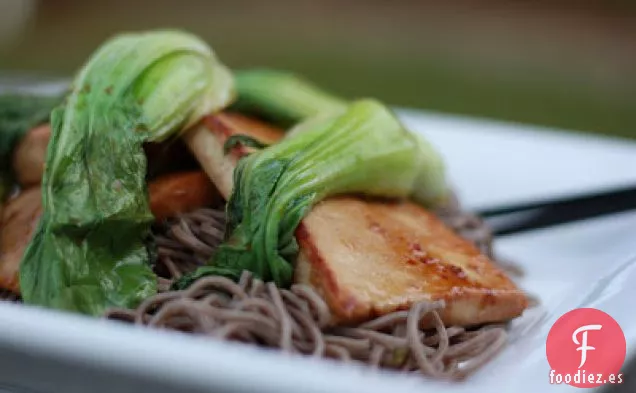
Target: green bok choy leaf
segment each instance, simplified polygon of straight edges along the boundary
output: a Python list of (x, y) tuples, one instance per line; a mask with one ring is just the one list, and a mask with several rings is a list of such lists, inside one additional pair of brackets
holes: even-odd
[(284, 126), (290, 126), (313, 116), (321, 114), (344, 111), (349, 103), (324, 91), (308, 81), (297, 75), (291, 73), (267, 69), (235, 71), (236, 84), (238, 95), (234, 108), (240, 111), (255, 114), (265, 118), (274, 123)]
[[(347, 108), (347, 102), (326, 92), (310, 82), (291, 73), (264, 69), (236, 71), (238, 99), (235, 105), (237, 110), (260, 115), (283, 126), (295, 125), (289, 132), (294, 135), (312, 127), (314, 123), (319, 123), (323, 117), (342, 112)], [(416, 202), (428, 207), (433, 207), (442, 203), (447, 199), (449, 192), (445, 177), (445, 169), (442, 157), (424, 137), (417, 133), (412, 133), (418, 141), (420, 153), (422, 158), (417, 179), (411, 197)], [(310, 119), (314, 121), (304, 121)]]
[(145, 33), (120, 35), (108, 41), (94, 53), (75, 78), (72, 90), (63, 105), (52, 112), (52, 139), (49, 145), (42, 187), (44, 212), (35, 235), (25, 253), (20, 267), (20, 283), (23, 300), (27, 303), (97, 315), (109, 307), (133, 307), (156, 291), (156, 279), (149, 265), (149, 252), (143, 240), (149, 235), (152, 216), (149, 207), (145, 178), (147, 161), (142, 148), (142, 142), (163, 140), (177, 133), (200, 119), (201, 115), (224, 108), (233, 97), (233, 78), (206, 44), (192, 35), (175, 31), (158, 31)]
[(234, 172), (234, 188), (227, 208), (228, 218), (226, 242), (219, 247), (209, 266), (205, 266), (178, 282), (176, 288), (183, 288), (199, 277), (207, 275), (223, 275), (236, 279), (245, 268), (264, 280), (272, 280), (282, 288), (291, 284), (293, 272), (292, 263), (299, 251), (294, 235), (297, 226), (315, 203), (331, 195), (353, 193), (390, 197), (407, 197), (412, 193), (420, 161), (417, 140), (409, 133), (386, 107), (374, 100), (361, 100), (350, 104), (343, 114), (324, 118), (304, 131), (240, 160)]

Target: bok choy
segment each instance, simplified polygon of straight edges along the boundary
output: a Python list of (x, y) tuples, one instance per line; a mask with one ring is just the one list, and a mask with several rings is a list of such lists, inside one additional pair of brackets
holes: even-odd
[(52, 138), (49, 145), (42, 187), (43, 215), (35, 235), (26, 251), (21, 264), (20, 283), (23, 300), (28, 303), (98, 315), (108, 307), (133, 307), (156, 291), (156, 278), (150, 267), (149, 256), (150, 250), (143, 241), (149, 235), (152, 216), (149, 207), (145, 178), (147, 161), (142, 148), (143, 141), (156, 141), (169, 138), (200, 119), (204, 114), (224, 108), (233, 97), (233, 78), (206, 44), (192, 35), (174, 31), (153, 32), (118, 36), (105, 43), (89, 60), (74, 79), (72, 90), (63, 105), (52, 112)]
[(294, 74), (280, 71), (264, 69), (236, 71), (235, 75), (238, 98), (235, 104), (235, 109), (245, 112), (257, 114), (279, 125), (289, 126), (316, 115), (346, 110), (347, 102), (322, 90), (308, 81)]
[[(341, 113), (345, 110), (347, 102), (324, 91), (308, 81), (293, 74), (281, 71), (262, 69), (236, 71), (238, 99), (235, 105), (236, 109), (250, 113), (260, 114), (270, 120), (286, 126), (295, 125), (289, 132), (294, 135), (307, 129), (313, 127), (313, 123), (320, 122), (322, 117), (335, 113)], [(411, 198), (422, 205), (429, 207), (439, 205), (447, 199), (449, 191), (446, 183), (444, 163), (441, 156), (427, 140), (420, 134), (412, 133), (417, 140), (422, 160)], [(315, 119), (311, 122), (304, 122), (309, 119)]]
[(392, 197), (407, 197), (412, 193), (421, 159), (417, 140), (409, 133), (386, 107), (374, 100), (360, 100), (349, 105), (344, 113), (324, 117), (306, 130), (267, 148), (254, 153), (240, 160), (234, 172), (234, 188), (227, 208), (228, 218), (226, 242), (219, 247), (209, 266), (205, 266), (178, 282), (177, 287), (186, 287), (196, 278), (206, 275), (222, 275), (237, 279), (243, 270), (249, 270), (262, 280), (272, 280), (279, 286), (290, 286), (293, 274), (292, 262), (297, 255), (298, 247), (294, 235), (297, 226), (315, 203), (331, 195), (347, 193), (363, 193), (369, 195)]

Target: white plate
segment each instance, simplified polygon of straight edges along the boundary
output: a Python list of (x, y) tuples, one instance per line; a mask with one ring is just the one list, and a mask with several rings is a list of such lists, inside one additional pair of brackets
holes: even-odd
[[(632, 317), (636, 288), (627, 284), (636, 280), (636, 216), (634, 212), (560, 226), (501, 239), (496, 246), (502, 254), (521, 263), (528, 273), (519, 284), (540, 297), (541, 306), (526, 313), (512, 325), (510, 346), (494, 361), (465, 383), (443, 383), (324, 361), (288, 356), (247, 346), (174, 333), (154, 331), (73, 315), (9, 304), (0, 304), (0, 384), (43, 392), (196, 392), (211, 391), (296, 393), (301, 392), (428, 392), (536, 392), (548, 387), (548, 366), (545, 356), (545, 338), (552, 323), (563, 313), (575, 307), (592, 306), (608, 312), (621, 324), (626, 336), (630, 355), (636, 342), (636, 318)], [(636, 183), (636, 143), (535, 129), (516, 125), (405, 111), (401, 113), (411, 128), (424, 132), (442, 150), (448, 161), (450, 175), (468, 206), (483, 207)], [(567, 386), (550, 386), (551, 391), (569, 390)]]
[(500, 122), (403, 110), (402, 117), (411, 128), (422, 132), (443, 151), (451, 177), (459, 187), (462, 199), (468, 207), (483, 208), (511, 203), (576, 194), (593, 190), (598, 191), (636, 184), (636, 176), (634, 151), (636, 143), (620, 139)]

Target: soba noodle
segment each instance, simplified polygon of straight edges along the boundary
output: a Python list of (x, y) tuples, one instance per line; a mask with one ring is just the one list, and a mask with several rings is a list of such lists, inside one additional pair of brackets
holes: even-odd
[[(428, 376), (438, 378), (461, 379), (482, 365), (502, 348), (506, 341), (506, 331), (501, 327), (486, 327), (471, 332), (458, 327), (445, 328), (437, 311), (445, 306), (443, 302), (417, 303), (408, 311), (399, 311), (378, 318), (355, 327), (328, 327), (331, 316), (327, 304), (309, 287), (295, 284), (290, 290), (277, 288), (273, 283), (265, 283), (244, 272), (238, 284), (224, 277), (208, 277), (200, 279), (186, 290), (161, 293), (145, 301), (135, 310), (110, 309), (106, 317), (149, 326), (208, 335), (220, 339), (232, 340), (280, 349), (284, 352), (362, 362), (374, 367), (385, 367), (408, 371), (416, 371)], [(435, 330), (421, 330), (421, 321), (433, 317)]]
[[(448, 379), (461, 379), (482, 366), (506, 344), (506, 330), (501, 326), (486, 326), (472, 330), (459, 327), (444, 327), (438, 312), (444, 306), (444, 302), (416, 303), (410, 310), (393, 312), (354, 327), (332, 327), (328, 324), (331, 319), (329, 308), (322, 298), (308, 286), (294, 285), (290, 290), (277, 288), (273, 283), (265, 283), (244, 272), (238, 284), (222, 277), (208, 277), (197, 280), (187, 291), (169, 291), (172, 280), (206, 263), (223, 239), (226, 216), (222, 207), (201, 209), (156, 225), (153, 229), (158, 254), (153, 268), (159, 277), (159, 293), (147, 299), (135, 310), (111, 309), (106, 314), (107, 318), (154, 327), (208, 335), (220, 339), (233, 340), (281, 350), (285, 352), (364, 363), (372, 367), (384, 367), (409, 372), (416, 372), (430, 377)], [(462, 211), (457, 201), (453, 201), (436, 212), (441, 219), (458, 233), (473, 242), (484, 253), (494, 259), (491, 233), (478, 217)], [(0, 292), (0, 300), (19, 301), (19, 297), (9, 292)], [(434, 322), (435, 329), (424, 330), (420, 327), (424, 320)]]
[(181, 277), (183, 273), (190, 272), (207, 262), (223, 239), (225, 226), (225, 213), (223, 208), (204, 208), (186, 214), (158, 225), (154, 229), (154, 239), (157, 246), (157, 262), (155, 266), (155, 271), (159, 276), (170, 280)]
[(511, 262), (502, 260), (499, 256), (495, 255), (493, 246), (494, 238), (490, 229), (479, 216), (463, 210), (456, 196), (452, 194), (447, 203), (435, 211), (437, 215), (447, 226), (451, 228), (462, 237), (474, 243), (481, 252), (490, 258), (503, 270), (508, 274), (514, 276), (522, 276), (524, 273), (520, 266)]
[[(154, 327), (203, 334), (222, 339), (233, 340), (279, 349), (285, 352), (339, 359), (343, 361), (363, 362), (373, 367), (385, 367), (407, 371), (415, 371), (434, 378), (461, 379), (478, 368), (503, 347), (506, 341), (506, 330), (498, 325), (469, 330), (459, 327), (444, 327), (437, 311), (445, 306), (442, 302), (418, 303), (408, 311), (398, 311), (354, 327), (329, 327), (330, 315), (328, 306), (317, 293), (307, 286), (295, 285), (290, 290), (280, 289), (271, 283), (264, 283), (245, 272), (238, 283), (219, 277), (208, 277), (199, 280), (186, 290), (164, 292), (146, 300), (135, 310), (112, 309), (107, 314), (108, 318)], [(155, 241), (158, 247), (158, 257), (155, 269), (162, 279), (164, 289), (173, 280), (205, 263), (222, 240), (225, 219), (222, 209), (202, 209), (165, 223), (156, 229)], [(436, 212), (442, 220), (461, 235), (472, 241), (483, 252), (493, 258), (492, 235), (480, 219), (461, 210), (457, 201)], [(422, 330), (419, 322), (431, 318), (435, 323), (435, 330)]]

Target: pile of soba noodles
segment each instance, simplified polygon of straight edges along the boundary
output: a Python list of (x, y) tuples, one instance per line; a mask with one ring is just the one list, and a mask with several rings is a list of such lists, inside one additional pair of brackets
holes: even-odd
[[(334, 358), (342, 361), (366, 363), (370, 366), (413, 372), (436, 378), (461, 379), (482, 366), (506, 344), (506, 329), (500, 325), (488, 325), (471, 329), (459, 327), (445, 327), (436, 311), (444, 307), (443, 302), (417, 303), (407, 311), (397, 311), (356, 326), (342, 327), (329, 327), (330, 311), (324, 300), (310, 286), (294, 285), (289, 289), (280, 289), (271, 282), (265, 283), (245, 271), (237, 283), (223, 277), (213, 276), (199, 279), (186, 290), (169, 290), (172, 281), (206, 263), (224, 239), (225, 217), (225, 206), (211, 206), (156, 224), (152, 230), (158, 251), (154, 269), (159, 278), (160, 293), (147, 299), (137, 309), (111, 309), (105, 314), (106, 318), (159, 328), (208, 335), (218, 339), (233, 340), (310, 356)], [(455, 197), (450, 202), (435, 212), (444, 222), (494, 260), (493, 238), (489, 229), (478, 217), (461, 209)], [(432, 318), (436, 328), (422, 331), (419, 323), (426, 318)], [(19, 296), (6, 291), (0, 294), (2, 300), (20, 302)], [(514, 265), (505, 263), (500, 266), (512, 274), (521, 274)]]
[[(472, 329), (457, 327), (445, 327), (436, 311), (444, 307), (444, 302), (417, 303), (407, 311), (397, 311), (356, 326), (342, 327), (329, 327), (330, 311), (324, 300), (310, 286), (294, 285), (289, 289), (281, 289), (271, 282), (265, 283), (245, 271), (238, 283), (218, 276), (200, 278), (186, 290), (169, 291), (171, 281), (206, 263), (224, 238), (225, 216), (223, 205), (212, 208), (200, 209), (156, 226), (154, 230), (158, 253), (155, 269), (161, 280), (161, 292), (147, 300), (134, 310), (110, 309), (105, 317), (142, 325), (207, 335), (220, 339), (239, 341), (311, 356), (335, 358), (344, 361), (365, 363), (373, 367), (383, 367), (406, 371), (415, 371), (431, 377), (453, 379), (461, 379), (483, 365), (506, 344), (506, 329), (500, 325), (489, 325)], [(493, 258), (492, 235), (482, 221), (474, 215), (461, 210), (454, 198), (448, 205), (437, 211), (438, 216), (459, 234), (473, 242), (485, 254)], [(422, 330), (419, 324), (426, 318), (432, 318), (436, 329)]]

